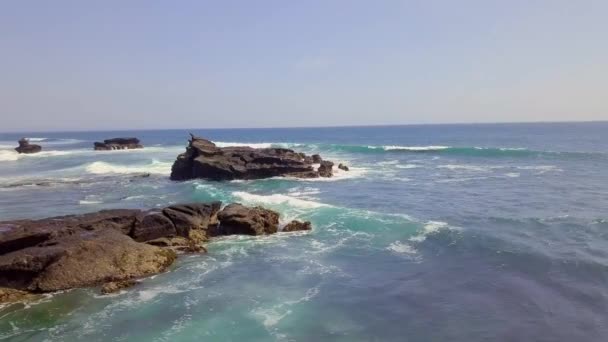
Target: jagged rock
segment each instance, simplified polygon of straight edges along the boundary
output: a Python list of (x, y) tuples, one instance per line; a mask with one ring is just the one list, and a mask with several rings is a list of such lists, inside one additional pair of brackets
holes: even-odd
[(108, 294), (115, 293), (123, 289), (131, 287), (137, 284), (138, 283), (134, 280), (127, 280), (123, 281), (115, 281), (109, 282), (103, 285), (101, 289), (101, 293), (104, 294)]
[(226, 206), (218, 215), (220, 223), (219, 228), (215, 235), (232, 235), (236, 234), (251, 235), (259, 235), (272, 234), (278, 232), (279, 214), (271, 210), (260, 207), (254, 207), (252, 208), (237, 203)]
[(349, 171), (349, 167), (341, 163), (338, 166), (338, 168), (345, 171)]
[(315, 154), (311, 156), (312, 160), (312, 162), (316, 164), (320, 164), (322, 161), (322, 159), (320, 155), (319, 154)]
[(282, 230), (284, 232), (305, 231), (311, 230), (311, 223), (310, 221), (300, 222), (302, 221), (293, 220), (285, 226)]
[(136, 149), (143, 148), (143, 145), (140, 144), (140, 140), (136, 138), (115, 138), (111, 139), (107, 139), (102, 142), (94, 142), (94, 150), (110, 150), (131, 149)]
[(203, 138), (196, 137), (192, 135), (185, 153), (179, 155), (173, 165), (171, 175), (171, 180), (186, 180), (196, 178), (212, 180), (255, 179), (268, 178), (278, 176), (286, 176), (306, 178), (314, 178), (319, 177), (319, 173), (312, 168), (313, 158), (289, 149), (281, 148), (264, 148), (258, 149), (245, 146), (219, 148), (212, 142)]
[[(240, 204), (230, 204), (220, 211), (221, 202), (173, 205), (159, 210), (147, 211), (126, 209), (108, 210), (79, 215), (70, 215), (39, 220), (19, 220), (0, 222), (0, 287), (29, 292), (47, 292), (80, 287), (95, 286), (110, 282), (117, 283), (107, 285), (108, 292), (122, 286), (123, 282), (164, 271), (176, 258), (176, 252), (197, 252), (206, 251), (202, 244), (212, 236), (237, 234), (258, 235), (277, 233), (280, 214), (260, 207), (247, 207)], [(285, 230), (310, 229), (310, 222), (289, 224)], [(13, 298), (13, 290), (4, 294), (0, 290), (0, 303), (3, 297)]]
[(321, 165), (319, 167), (317, 171), (321, 177), (332, 177), (333, 175), (333, 170), (332, 170), (334, 163), (330, 161), (321, 161)]
[(41, 151), (41, 146), (39, 145), (34, 144), (30, 144), (28, 139), (24, 138), (23, 138), (18, 141), (19, 145), (19, 146), (14, 149), (19, 153), (28, 154), (37, 153)]

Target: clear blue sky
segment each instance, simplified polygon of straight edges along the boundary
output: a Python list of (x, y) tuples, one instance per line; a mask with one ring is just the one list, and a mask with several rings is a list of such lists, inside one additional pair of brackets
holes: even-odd
[(370, 1), (284, 1), (45, 1), (9, 0), (0, 2), (0, 131), (155, 128), (265, 127), (470, 122), (608, 120), (608, 0), (582, 0)]

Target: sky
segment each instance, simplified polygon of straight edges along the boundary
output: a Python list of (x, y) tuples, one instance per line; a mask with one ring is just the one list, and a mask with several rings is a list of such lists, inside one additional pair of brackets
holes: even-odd
[(608, 120), (608, 1), (602, 0), (499, 0), (398, 0), (216, 1), (113, 1), (48, 1), (8, 0), (0, 2), (0, 131), (268, 127), (488, 122), (564, 121)]

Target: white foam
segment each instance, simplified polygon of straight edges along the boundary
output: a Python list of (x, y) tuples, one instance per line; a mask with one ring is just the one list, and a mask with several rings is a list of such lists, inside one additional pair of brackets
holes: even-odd
[(81, 205), (92, 205), (104, 203), (102, 201), (94, 200), (80, 200), (79, 203)]
[(88, 172), (94, 174), (122, 174), (145, 173), (168, 175), (171, 170), (172, 163), (168, 162), (162, 162), (155, 160), (147, 165), (136, 165), (130, 166), (113, 164), (105, 162), (97, 161), (87, 165), (85, 169)]
[(506, 173), (505, 176), (511, 178), (516, 178), (520, 176), (520, 173)]
[(404, 164), (402, 165), (397, 165), (394, 167), (401, 169), (411, 169), (423, 167), (421, 165), (415, 164)]
[(392, 243), (385, 249), (401, 254), (416, 254), (417, 250), (413, 247), (410, 245), (403, 243), (399, 241), (396, 241)]
[(438, 232), (443, 229), (448, 229), (450, 228), (446, 222), (436, 221), (428, 221), (424, 226), (421, 232), (417, 235), (410, 238), (409, 240), (415, 242), (422, 242), (426, 239), (428, 235), (436, 234)]
[(312, 201), (305, 200), (298, 198), (286, 195), (281, 194), (265, 195), (258, 195), (240, 191), (238, 191), (231, 194), (238, 198), (247, 203), (261, 204), (272, 205), (289, 205), (295, 207), (306, 209), (312, 209), (322, 207), (329, 207), (329, 205), (323, 203)]
[(0, 161), (15, 161), (19, 159), (19, 155), (16, 151), (4, 150), (0, 150)]
[(288, 148), (293, 147), (302, 146), (302, 144), (295, 143), (275, 142), (247, 143), (249, 142), (230, 142), (214, 141), (214, 144), (218, 147), (234, 147), (239, 146), (237, 147), (245, 146), (253, 148), (268, 148), (277, 147)]
[(436, 167), (439, 168), (453, 170), (463, 170), (467, 171), (484, 172), (489, 171), (489, 168), (484, 166), (470, 165), (449, 164), (447, 165), (440, 165)]
[(385, 150), (388, 151), (395, 150), (416, 151), (431, 151), (444, 150), (450, 148), (450, 146), (408, 146), (388, 145), (387, 145), (379, 147), (375, 146), (368, 146), (369, 148), (376, 149), (380, 148)]

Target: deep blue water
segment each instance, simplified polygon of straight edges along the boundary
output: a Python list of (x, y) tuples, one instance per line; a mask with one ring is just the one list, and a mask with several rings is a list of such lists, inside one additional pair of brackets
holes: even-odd
[[(149, 208), (181, 202), (217, 200), (259, 204), (279, 211), (285, 221), (296, 218), (312, 221), (312, 233), (283, 234), (267, 237), (230, 237), (213, 241), (206, 255), (185, 256), (168, 272), (143, 281), (135, 288), (115, 296), (99, 296), (94, 288), (56, 294), (27, 307), (16, 305), (0, 308), (0, 340), (115, 341), (273, 341), (607, 341), (608, 333), (608, 123), (594, 123), (396, 126), (382, 127), (85, 132), (0, 134), (0, 219), (37, 218), (112, 208)], [(184, 150), (189, 131), (225, 145), (284, 146), (348, 164), (352, 169), (329, 180), (276, 179), (223, 183), (200, 181), (172, 182), (167, 178), (174, 158)], [(138, 136), (146, 146), (144, 150), (92, 152), (92, 141), (121, 136)], [(39, 154), (21, 157), (10, 150), (23, 135), (38, 140), (44, 150)], [(142, 173), (152, 173), (150, 178), (134, 177)]]

